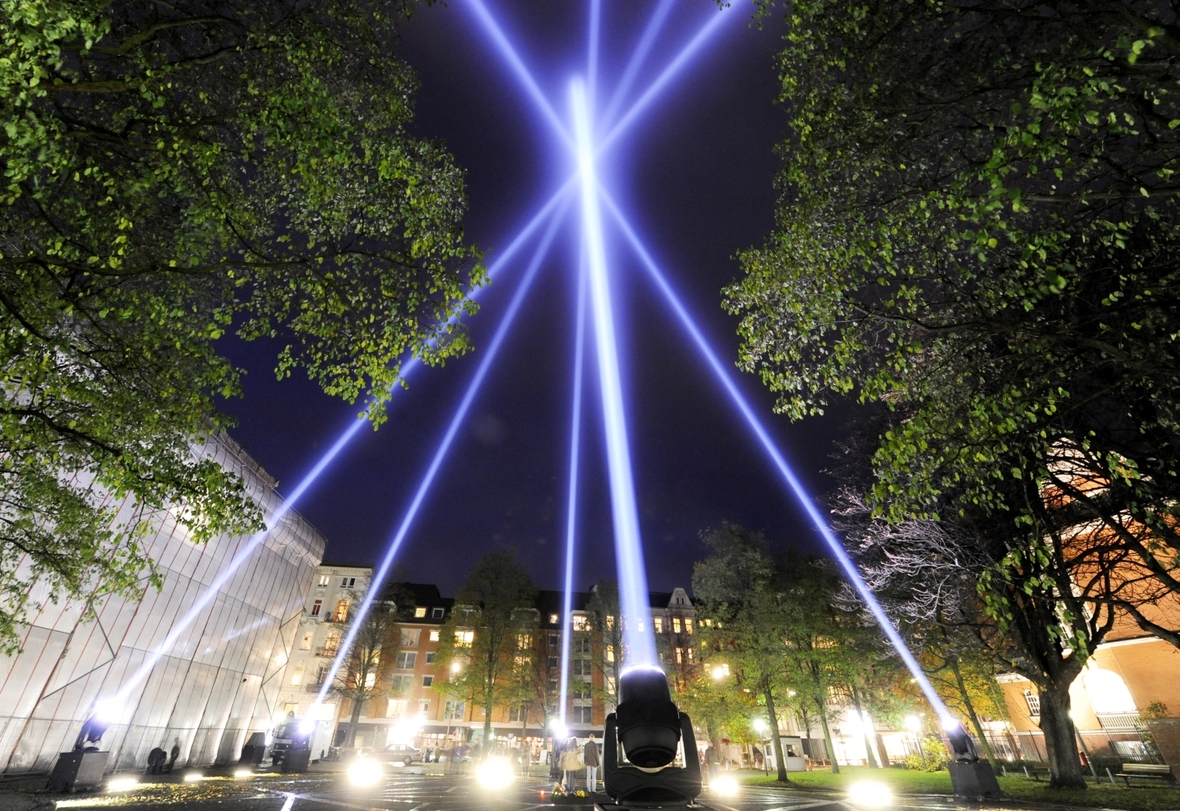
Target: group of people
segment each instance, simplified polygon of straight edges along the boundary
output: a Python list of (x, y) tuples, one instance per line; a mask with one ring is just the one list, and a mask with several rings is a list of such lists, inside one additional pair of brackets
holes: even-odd
[(600, 763), (600, 754), (594, 734), (590, 734), (587, 742), (583, 745), (579, 745), (575, 737), (570, 737), (566, 742), (555, 747), (551, 764), (551, 779), (559, 781), (568, 794), (574, 791), (577, 773), (584, 770), (587, 793), (595, 793), (597, 789), (597, 776)]
[(174, 743), (169, 753), (159, 746), (152, 749), (149, 753), (147, 761), (147, 767), (144, 773), (148, 775), (155, 775), (163, 773), (171, 773), (180, 753), (179, 739), (174, 739)]

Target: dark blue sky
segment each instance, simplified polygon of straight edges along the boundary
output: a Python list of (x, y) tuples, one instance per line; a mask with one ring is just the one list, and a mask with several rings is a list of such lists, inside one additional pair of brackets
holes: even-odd
[[(609, 184), (727, 365), (737, 358), (736, 320), (721, 310), (721, 288), (739, 274), (734, 252), (762, 241), (773, 224), (775, 144), (785, 136), (786, 113), (776, 102), (775, 54), (784, 30), (778, 17), (753, 27), (751, 5), (725, 12), (735, 16), (609, 155)], [(514, 544), (539, 587), (558, 588), (563, 559), (572, 375), (576, 230), (566, 228), (551, 253), (399, 556), (405, 574), (453, 593), (476, 558), (489, 548)], [(654, 590), (689, 585), (692, 562), (702, 554), (697, 532), (726, 520), (765, 531), (776, 545), (818, 550), (815, 533), (630, 254), (615, 241), (612, 260), (637, 489), (650, 585)], [(494, 259), (570, 169), (541, 120), (478, 27), (466, 0), (421, 9), (405, 29), (401, 52), (419, 74), (415, 132), (444, 141), (468, 174), (467, 235)], [(389, 421), (375, 433), (368, 428), (297, 508), (328, 538), (328, 560), (372, 563), (382, 554), (523, 272), (527, 250), (480, 296), (481, 310), (470, 323), (477, 351), (438, 369), (420, 369), (393, 401)], [(248, 368), (244, 398), (227, 405), (240, 424), (231, 433), (289, 492), (357, 411), (325, 396), (304, 380), (275, 381), (264, 355), (272, 346), (235, 349), (234, 358)], [(499, 0), (491, 5), (560, 114), (565, 114), (568, 80), (585, 67), (587, 2)], [(597, 385), (591, 373), (585, 391), (578, 587), (615, 574)], [(753, 376), (734, 371), (741, 385), (807, 483), (818, 493), (835, 485), (822, 473), (841, 422), (835, 416), (794, 425), (771, 413), (772, 397)], [(604, 2), (599, 97), (611, 90), (656, 3)], [(718, 8), (710, 0), (678, 0), (635, 88), (643, 88)]]

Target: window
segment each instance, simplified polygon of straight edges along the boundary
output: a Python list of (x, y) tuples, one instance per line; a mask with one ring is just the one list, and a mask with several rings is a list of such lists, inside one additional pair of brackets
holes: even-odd
[(322, 685), (328, 669), (326, 665), (319, 665), (316, 670), (315, 685)]
[(675, 656), (675, 660), (677, 664), (682, 664), (684, 661), (684, 649), (680, 647), (676, 647), (674, 650)]
[(317, 586), (321, 588), (328, 586), (330, 581), (330, 575), (324, 574), (319, 576)]
[(587, 654), (591, 653), (591, 639), (587, 636), (581, 636), (573, 639), (572, 652), (576, 654)]
[(690, 664), (694, 662), (694, 651), (693, 647), (689, 646), (686, 650), (687, 660)]
[(590, 625), (587, 617), (583, 615), (575, 615), (572, 619), (572, 624), (573, 630), (581, 632), (590, 630)]
[(351, 588), (355, 586), (356, 577), (343, 577), (341, 581), (341, 588)]
[(558, 646), (559, 642), (559, 635), (555, 633), (550, 633), (548, 636), (548, 645), (552, 648)]
[(692, 634), (693, 632), (693, 620), (690, 618), (685, 618), (684, 623), (685, 633)]
[(1040, 696), (1031, 689), (1027, 689), (1022, 692), (1030, 711), (1030, 715), (1035, 717), (1040, 716)]
[(284, 712), (291, 714), (298, 714), (299, 709), (299, 705), (294, 702), (285, 702), (284, 705)]
[(520, 705), (516, 705), (509, 708), (509, 722), (520, 722), (522, 718), (523, 707)]
[(615, 662), (615, 650), (613, 645), (607, 645), (605, 649), (605, 657), (607, 662)]
[(434, 642), (438, 642), (440, 637), (439, 636), (439, 631), (436, 629), (432, 629), (429, 634), (429, 641)]
[(414, 613), (414, 618), (422, 618), (426, 617), (427, 608), (424, 606), (416, 606)]
[(589, 660), (581, 659), (576, 659), (571, 662), (571, 671), (574, 676), (591, 676), (591, 663)]
[(313, 602), (311, 610), (310, 615), (314, 617), (318, 617), (321, 613), (323, 601), (322, 599), (318, 599)]
[(573, 706), (572, 722), (576, 724), (592, 724), (592, 706)]
[(465, 713), (465, 702), (448, 699), (445, 703), (444, 708), (444, 720), (462, 720)]
[(322, 652), (322, 656), (335, 656), (338, 650), (341, 639), (341, 635), (338, 631), (334, 631), (327, 634)]
[(386, 714), (386, 718), (399, 718), (404, 716), (406, 712), (407, 701), (403, 699), (391, 699), (387, 701)]
[(548, 656), (547, 659), (547, 665), (548, 669), (553, 670), (558, 669), (559, 657), (555, 656)]
[(412, 686), (414, 676), (410, 674), (395, 674), (391, 680), (391, 688), (393, 693), (397, 695), (404, 695)]
[(395, 661), (395, 669), (400, 670), (410, 670), (415, 669), (417, 653), (410, 651), (399, 651)]
[(664, 633), (663, 622), (663, 617), (657, 616), (652, 619), (655, 633)]
[(615, 626), (615, 617), (612, 615), (608, 615), (606, 618), (606, 628), (609, 630), (613, 630)]
[(445, 614), (445, 608), (441, 607), (435, 607), (431, 609), (431, 617), (434, 619), (440, 619), (444, 618)]
[(576, 679), (571, 682), (570, 686), (572, 698), (583, 699), (591, 697), (591, 684), (588, 680), (580, 679)]
[(433, 675), (425, 675), (422, 680), (422, 687), (428, 688), (432, 686), (434, 677)]
[(310, 631), (306, 631), (303, 636), (300, 643), (299, 649), (305, 651), (310, 650), (314, 632)]
[(549, 616), (549, 624), (557, 624), (559, 620), (559, 615), (555, 613), (551, 613)]
[(333, 621), (339, 623), (346, 622), (348, 618), (349, 600), (344, 599), (337, 602), (333, 615)]
[(296, 665), (293, 670), (290, 682), (291, 686), (301, 686), (304, 673), (304, 665)]
[(428, 666), (434, 664), (436, 653), (432, 651), (425, 653), (425, 662)]
[(517, 634), (517, 649), (522, 651), (531, 649), (532, 645), (532, 637), (528, 634)]
[(370, 689), (375, 686), (377, 673), (374, 671), (370, 671), (372, 672), (367, 673), (365, 677), (364, 684), (366, 689)]
[(420, 715), (425, 716), (429, 715), (431, 700), (419, 700), (418, 705), (418, 710)]
[(420, 639), (420, 629), (402, 629), (400, 632), (400, 645), (403, 647), (418, 647)]
[(455, 631), (455, 645), (462, 647), (470, 647), (473, 643), (474, 635), (473, 631), (468, 630), (466, 631)]
[(672, 626), (673, 632), (678, 634), (682, 632), (682, 628), (681, 619), (678, 617), (672, 617)]

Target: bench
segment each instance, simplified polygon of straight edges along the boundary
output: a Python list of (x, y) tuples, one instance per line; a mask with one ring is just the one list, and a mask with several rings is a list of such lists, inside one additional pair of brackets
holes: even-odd
[(1137, 779), (1161, 781), (1171, 784), (1176, 782), (1175, 776), (1172, 772), (1171, 766), (1162, 764), (1125, 763), (1115, 777), (1123, 778), (1129, 788), (1132, 779)]
[(1035, 763), (1021, 764), (1025, 777), (1030, 778), (1039, 782), (1042, 777), (1047, 778), (1051, 777), (1051, 773), (1047, 764)]

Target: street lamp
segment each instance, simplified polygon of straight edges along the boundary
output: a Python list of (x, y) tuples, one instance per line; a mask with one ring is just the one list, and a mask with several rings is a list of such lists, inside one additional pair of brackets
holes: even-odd
[(753, 726), (756, 732), (758, 732), (762, 746), (762, 750), (764, 767), (764, 774), (768, 776), (768, 754), (765, 734), (768, 728), (766, 721), (761, 718), (756, 718), (753, 722)]
[(720, 681), (729, 676), (730, 672), (729, 665), (725, 663), (714, 666), (711, 672), (712, 678), (716, 681)]

